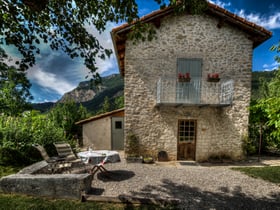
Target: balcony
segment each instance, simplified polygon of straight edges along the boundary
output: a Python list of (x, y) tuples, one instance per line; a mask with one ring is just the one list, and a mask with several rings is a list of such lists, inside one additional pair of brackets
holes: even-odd
[(167, 105), (168, 106), (208, 106), (228, 106), (232, 104), (233, 97), (234, 91), (234, 81), (231, 79), (222, 79), (218, 82), (209, 82), (201, 78), (194, 78), (192, 77), (190, 81), (183, 82), (179, 82), (177, 78), (169, 78), (163, 77), (158, 80), (157, 85), (157, 106)]

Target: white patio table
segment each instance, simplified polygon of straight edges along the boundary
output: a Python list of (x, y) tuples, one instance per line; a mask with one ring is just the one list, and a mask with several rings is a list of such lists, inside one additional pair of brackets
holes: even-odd
[(95, 165), (101, 163), (105, 158), (107, 159), (106, 162), (112, 163), (119, 162), (120, 160), (120, 156), (118, 152), (117, 151), (105, 150), (91, 150), (93, 151), (88, 151), (80, 152), (77, 154), (79, 158), (81, 158), (83, 162), (88, 163), (86, 164), (91, 164)]

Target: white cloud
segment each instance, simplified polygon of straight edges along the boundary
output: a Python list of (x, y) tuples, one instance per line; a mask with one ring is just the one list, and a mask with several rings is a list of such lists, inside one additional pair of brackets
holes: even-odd
[(220, 7), (225, 8), (231, 6), (231, 2), (223, 2), (220, 0), (209, 0), (210, 3), (218, 5)]
[(58, 78), (56, 74), (52, 73), (46, 72), (39, 68), (33, 68), (29, 70), (27, 76), (32, 82), (36, 83), (42, 87), (46, 88), (59, 94), (62, 95), (65, 93), (70, 91), (76, 87), (69, 82), (70, 81), (63, 80), (63, 78)]
[[(102, 47), (113, 50), (113, 45), (110, 33), (113, 28), (117, 26), (117, 24), (111, 22), (106, 25), (106, 29), (104, 32), (100, 33), (92, 26), (86, 26), (88, 32), (95, 36), (101, 45)], [(117, 67), (117, 63), (116, 58), (114, 53), (109, 57), (111, 58), (106, 58), (105, 60), (99, 59), (101, 58), (96, 58), (96, 65), (98, 68), (98, 73), (101, 74), (107, 72), (111, 70), (115, 70)]]
[(247, 20), (262, 26), (268, 29), (275, 29), (280, 28), (280, 12), (276, 12), (273, 14), (269, 16), (262, 15), (258, 13), (252, 13), (246, 14), (245, 10), (244, 9), (234, 12), (241, 17), (245, 18)]
[(278, 62), (274, 62), (270, 64), (264, 64), (263, 66), (263, 70), (266, 71), (270, 71), (274, 70), (279, 67), (279, 63)]
[[(272, 29), (276, 29), (280, 28), (280, 12), (275, 11), (275, 12), (270, 15), (265, 15), (258, 13), (249, 13), (247, 12), (243, 9), (239, 10), (235, 10), (234, 13), (241, 17), (242, 17), (249, 21), (259, 25), (265, 28), (270, 30)], [(221, 0), (209, 0), (209, 2), (217, 5), (223, 8), (230, 7), (232, 3), (228, 2), (224, 2)], [(276, 7), (273, 5), (269, 6), (272, 7)]]

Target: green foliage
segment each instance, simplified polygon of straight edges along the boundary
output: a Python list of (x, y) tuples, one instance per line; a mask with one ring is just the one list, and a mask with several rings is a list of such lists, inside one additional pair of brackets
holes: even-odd
[(115, 109), (119, 109), (124, 107), (124, 96), (122, 96), (124, 95), (120, 96), (116, 98), (115, 97), (114, 105)]
[(250, 108), (250, 124), (249, 128), (251, 141), (252, 141), (256, 148), (259, 142), (260, 134), (260, 130), (262, 130), (262, 150), (265, 150), (270, 147), (275, 147), (280, 149), (280, 105), (279, 107), (280, 101), (280, 70), (276, 70), (273, 77), (270, 82), (262, 86), (262, 92), (265, 93), (262, 98), (256, 101), (252, 101)]
[(243, 143), (242, 148), (243, 146), (243, 152), (244, 150), (245, 154), (250, 155), (256, 154), (258, 145), (257, 138), (258, 140), (258, 136), (255, 138), (251, 136), (251, 138), (247, 137), (249, 136), (244, 136), (246, 137), (243, 137)]
[(141, 21), (137, 21), (131, 28), (131, 30), (129, 34), (128, 33), (128, 38), (132, 40), (133, 40), (133, 44), (137, 44), (136, 43), (141, 41), (143, 42), (148, 40), (149, 41), (156, 37), (156, 33), (155, 29), (152, 24), (140, 22)]
[[(278, 44), (273, 45), (270, 49), (272, 51), (277, 51), (275, 52), (280, 53), (280, 42), (279, 40)], [(280, 56), (278, 55), (277, 56), (276, 54), (275, 59), (279, 64), (280, 62)]]
[(82, 135), (81, 132), (81, 127), (77, 125), (74, 123), (82, 119), (86, 118), (87, 114), (87, 112), (85, 108), (81, 105), (77, 105), (74, 101), (75, 100), (67, 99), (64, 103), (60, 103), (56, 104), (56, 106), (52, 108), (48, 114), (48, 119), (58, 127), (62, 129), (67, 139), (72, 139), (76, 138), (76, 139)]
[(252, 100), (257, 100), (268, 96), (268, 84), (274, 76), (276, 70), (272, 71), (266, 71), (256, 72), (252, 72)]
[(126, 150), (125, 152), (131, 157), (139, 157), (140, 155), (140, 148), (139, 139), (134, 133), (130, 132), (127, 136), (127, 141), (126, 139), (127, 145)]
[[(38, 114), (37, 112), (32, 111), (30, 112), (26, 112), (21, 116), (15, 117), (4, 115), (1, 116), (0, 121), (0, 148), (1, 152), (0, 159), (0, 164), (5, 165), (25, 165), (33, 162), (37, 160), (39, 156), (34, 150), (31, 144), (37, 143), (48, 147), (57, 141), (68, 141), (65, 137), (63, 129), (59, 127), (53, 122), (46, 118), (46, 116)], [(49, 153), (53, 154), (54, 152)]]
[[(138, 6), (135, 0), (127, 0), (117, 1), (113, 0), (105, 1), (64, 0), (53, 0), (33, 1), (29, 0), (19, 1), (12, 1), (0, 0), (0, 34), (1, 38), (0, 43), (0, 49), (4, 49), (5, 45), (13, 45), (22, 56), (21, 60), (16, 62), (20, 69), (24, 71), (35, 64), (36, 60), (36, 54), (40, 54), (40, 46), (43, 44), (47, 45), (54, 50), (62, 50), (72, 58), (80, 57), (84, 60), (84, 64), (90, 71), (94, 78), (100, 79), (99, 75), (96, 71), (96, 58), (105, 59), (112, 54), (112, 49), (105, 49), (99, 42), (95, 36), (88, 32), (87, 27), (93, 25), (99, 33), (105, 31), (107, 22), (126, 22), (131, 23), (132, 21), (139, 20), (138, 13)], [(207, 0), (170, 0), (168, 5), (174, 7), (179, 11), (188, 11), (192, 14), (198, 14), (207, 8)], [(147, 30), (147, 38), (151, 39), (155, 33), (145, 24), (136, 24), (135, 30), (138, 38), (140, 36), (138, 32), (142, 32)], [(166, 1), (162, 0), (153, 0), (159, 4), (162, 8), (166, 6)]]
[(174, 6), (176, 11), (179, 13), (186, 12), (188, 12), (193, 15), (197, 14), (201, 14), (203, 11), (207, 10), (208, 6), (208, 4), (206, 0), (179, 0), (181, 1), (175, 0), (171, 0), (170, 3), (170, 5)]
[[(90, 111), (95, 114), (103, 113), (109, 111), (116, 110), (114, 109), (122, 108), (121, 103), (117, 105), (115, 103), (117, 99), (118, 98), (123, 97), (124, 82), (123, 78), (119, 75), (113, 75), (103, 78), (102, 79), (102, 84), (100, 84), (100, 89), (103, 91), (98, 91), (96, 95), (91, 101), (83, 103), (84, 106)], [(104, 103), (105, 103), (107, 107), (105, 107)]]
[(22, 59), (18, 62), (20, 69), (25, 70), (29, 67), (34, 65), (36, 60), (36, 54), (40, 54), (40, 45), (45, 44), (49, 46), (54, 50), (61, 50), (68, 54), (71, 58), (81, 57), (84, 61), (84, 63), (94, 76), (98, 78), (98, 73), (96, 73), (96, 58), (104, 59), (110, 56), (113, 50), (103, 48), (95, 36), (89, 33), (87, 29), (88, 25), (93, 25), (99, 33), (104, 31), (108, 22), (130, 22), (138, 17), (138, 8), (136, 2), (131, 0), (117, 1), (98, 1), (70, 0), (32, 1), (28, 0), (20, 1), (10, 1), (0, 0), (0, 27), (1, 45), (14, 45), (22, 55)]
[(4, 177), (2, 176), (7, 176), (11, 174), (17, 173), (22, 167), (14, 166), (2, 166), (0, 163), (0, 178)]
[(29, 107), (28, 101), (32, 99), (31, 93), (30, 95), (29, 89), (31, 85), (26, 77), (26, 74), (20, 71), (14, 67), (10, 67), (3, 62), (7, 56), (4, 51), (0, 49), (0, 113), (4, 113), (13, 116), (15, 116), (21, 113)]
[(276, 140), (274, 142), (276, 147), (280, 148), (280, 105), (279, 107), (280, 101), (280, 97), (270, 97), (272, 98), (264, 99), (260, 100), (259, 104), (258, 104), (263, 110), (268, 120), (267, 119), (266, 125), (272, 129), (270, 136)]
[(110, 111), (110, 107), (111, 107), (108, 96), (106, 96), (103, 103), (102, 112), (105, 113)]

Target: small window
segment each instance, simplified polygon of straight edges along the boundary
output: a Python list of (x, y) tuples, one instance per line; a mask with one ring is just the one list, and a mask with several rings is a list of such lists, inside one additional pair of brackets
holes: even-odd
[(122, 121), (116, 121), (115, 124), (115, 129), (122, 129)]
[(196, 131), (195, 126), (196, 128), (196, 121), (194, 120), (180, 120), (179, 123), (179, 142), (181, 143), (186, 142), (190, 142), (195, 141)]

